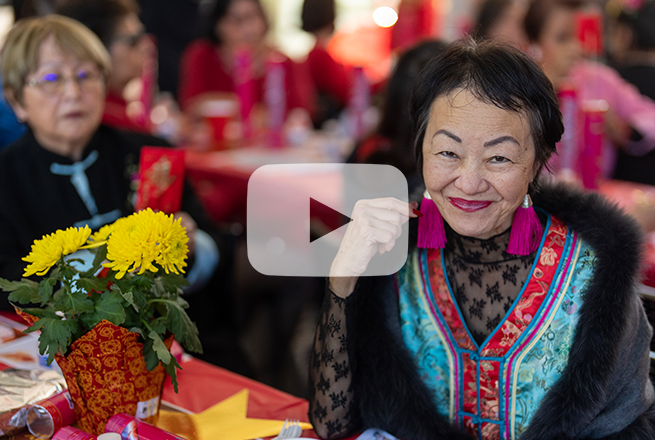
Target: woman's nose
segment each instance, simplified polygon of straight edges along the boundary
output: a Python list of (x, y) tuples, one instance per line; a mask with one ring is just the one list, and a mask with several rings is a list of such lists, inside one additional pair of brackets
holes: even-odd
[(487, 188), (487, 182), (484, 176), (484, 170), (479, 165), (472, 163), (464, 162), (459, 169), (459, 174), (455, 180), (455, 187), (459, 189), (463, 194), (472, 195), (485, 191)]
[(64, 97), (74, 99), (79, 97), (82, 93), (82, 87), (80, 83), (75, 76), (67, 79), (63, 85), (63, 88), (61, 92)]

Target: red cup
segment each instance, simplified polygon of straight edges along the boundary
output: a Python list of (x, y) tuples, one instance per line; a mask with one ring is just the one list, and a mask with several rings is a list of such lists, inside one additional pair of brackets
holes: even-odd
[(217, 99), (204, 102), (200, 108), (200, 115), (205, 119), (212, 130), (212, 137), (214, 144), (214, 149), (223, 149), (228, 147), (230, 142), (235, 140), (233, 125), (237, 124), (238, 112), (238, 103), (233, 99)]

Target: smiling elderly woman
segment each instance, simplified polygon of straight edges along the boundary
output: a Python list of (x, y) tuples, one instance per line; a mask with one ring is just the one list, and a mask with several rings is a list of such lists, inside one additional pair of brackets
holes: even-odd
[[(639, 260), (640, 238), (636, 224), (597, 195), (573, 192), (565, 186), (537, 188), (536, 180), (564, 131), (553, 87), (540, 69), (520, 51), (497, 43), (457, 43), (425, 68), (415, 88), (411, 111), (415, 122), (415, 149), (427, 189), (420, 210), (394, 199), (359, 201), (333, 266), (317, 333), (311, 366), (310, 418), (321, 438), (341, 438), (370, 427), (381, 428), (402, 439), (655, 439), (654, 389), (648, 377), (651, 332), (635, 287)], [(413, 245), (404, 268), (389, 277), (361, 277), (374, 255), (391, 249), (409, 217)], [(534, 195), (535, 211), (527, 194)]]

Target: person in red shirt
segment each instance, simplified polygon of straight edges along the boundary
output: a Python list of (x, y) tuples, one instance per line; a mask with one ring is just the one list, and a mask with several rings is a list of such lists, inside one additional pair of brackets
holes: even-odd
[(395, 166), (406, 176), (411, 188), (416, 183), (417, 173), (413, 157), (410, 153), (413, 133), (409, 110), (411, 93), (422, 69), (430, 60), (439, 55), (447, 48), (447, 44), (440, 40), (427, 40), (406, 51), (399, 59), (383, 93), (384, 102), (382, 108), (380, 123), (374, 132), (369, 135), (356, 146), (348, 162), (354, 163), (387, 164)]
[(124, 89), (130, 81), (140, 76), (144, 63), (149, 52), (152, 48), (152, 44), (146, 36), (144, 27), (139, 18), (139, 8), (135, 0), (107, 0), (91, 2), (87, 0), (67, 0), (58, 7), (57, 13), (74, 19), (82, 23), (97, 35), (110, 53), (112, 69), (107, 79), (107, 92), (102, 123), (111, 127), (140, 132), (148, 132), (148, 128), (129, 116), (127, 110), (127, 103), (123, 96)]
[(285, 69), (286, 101), (287, 110), (298, 107), (308, 108), (307, 99), (302, 96), (295, 83), (296, 67), (290, 59), (267, 45), (265, 41), (268, 25), (262, 6), (258, 0), (217, 0), (209, 17), (206, 36), (193, 42), (184, 50), (181, 62), (180, 83), (178, 90), (180, 106), (186, 113), (193, 113), (201, 103), (209, 99), (214, 99), (222, 94), (235, 92), (235, 84), (233, 76), (236, 54), (244, 50), (248, 51), (252, 59), (251, 73), (255, 84), (255, 102), (262, 102), (263, 98), (266, 66), (267, 61), (274, 59), (281, 61)]
[(314, 35), (316, 39), (315, 45), (308, 55), (305, 64), (308, 74), (308, 78), (314, 91), (316, 101), (316, 108), (313, 119), (316, 126), (320, 127), (321, 123), (328, 119), (337, 117), (339, 112), (347, 106), (351, 91), (351, 78), (344, 67), (333, 59), (326, 49), (334, 30), (335, 10), (335, 0), (304, 0), (301, 15), (303, 30)]

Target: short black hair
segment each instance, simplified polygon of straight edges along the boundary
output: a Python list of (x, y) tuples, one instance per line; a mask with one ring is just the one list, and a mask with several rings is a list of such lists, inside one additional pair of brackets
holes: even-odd
[(454, 42), (444, 53), (430, 61), (422, 71), (413, 91), (410, 107), (414, 136), (413, 144), (418, 170), (422, 175), (423, 156), (422, 149), (432, 105), (436, 99), (461, 89), (467, 90), (483, 102), (494, 105), (502, 109), (526, 115), (529, 123), (535, 149), (535, 167), (539, 170), (547, 164), (549, 158), (556, 150), (556, 146), (564, 130), (561, 113), (553, 86), (541, 69), (524, 53), (510, 45), (486, 40), (478, 42), (472, 39)]
[(77, 20), (83, 24), (96, 34), (108, 49), (111, 44), (119, 22), (127, 16), (131, 14), (139, 15), (139, 8), (137, 3), (133, 0), (66, 0), (60, 4), (56, 11), (59, 14)]
[(331, 25), (334, 26), (334, 22), (336, 15), (334, 0), (304, 0), (301, 12), (302, 30), (306, 32), (312, 33)]

